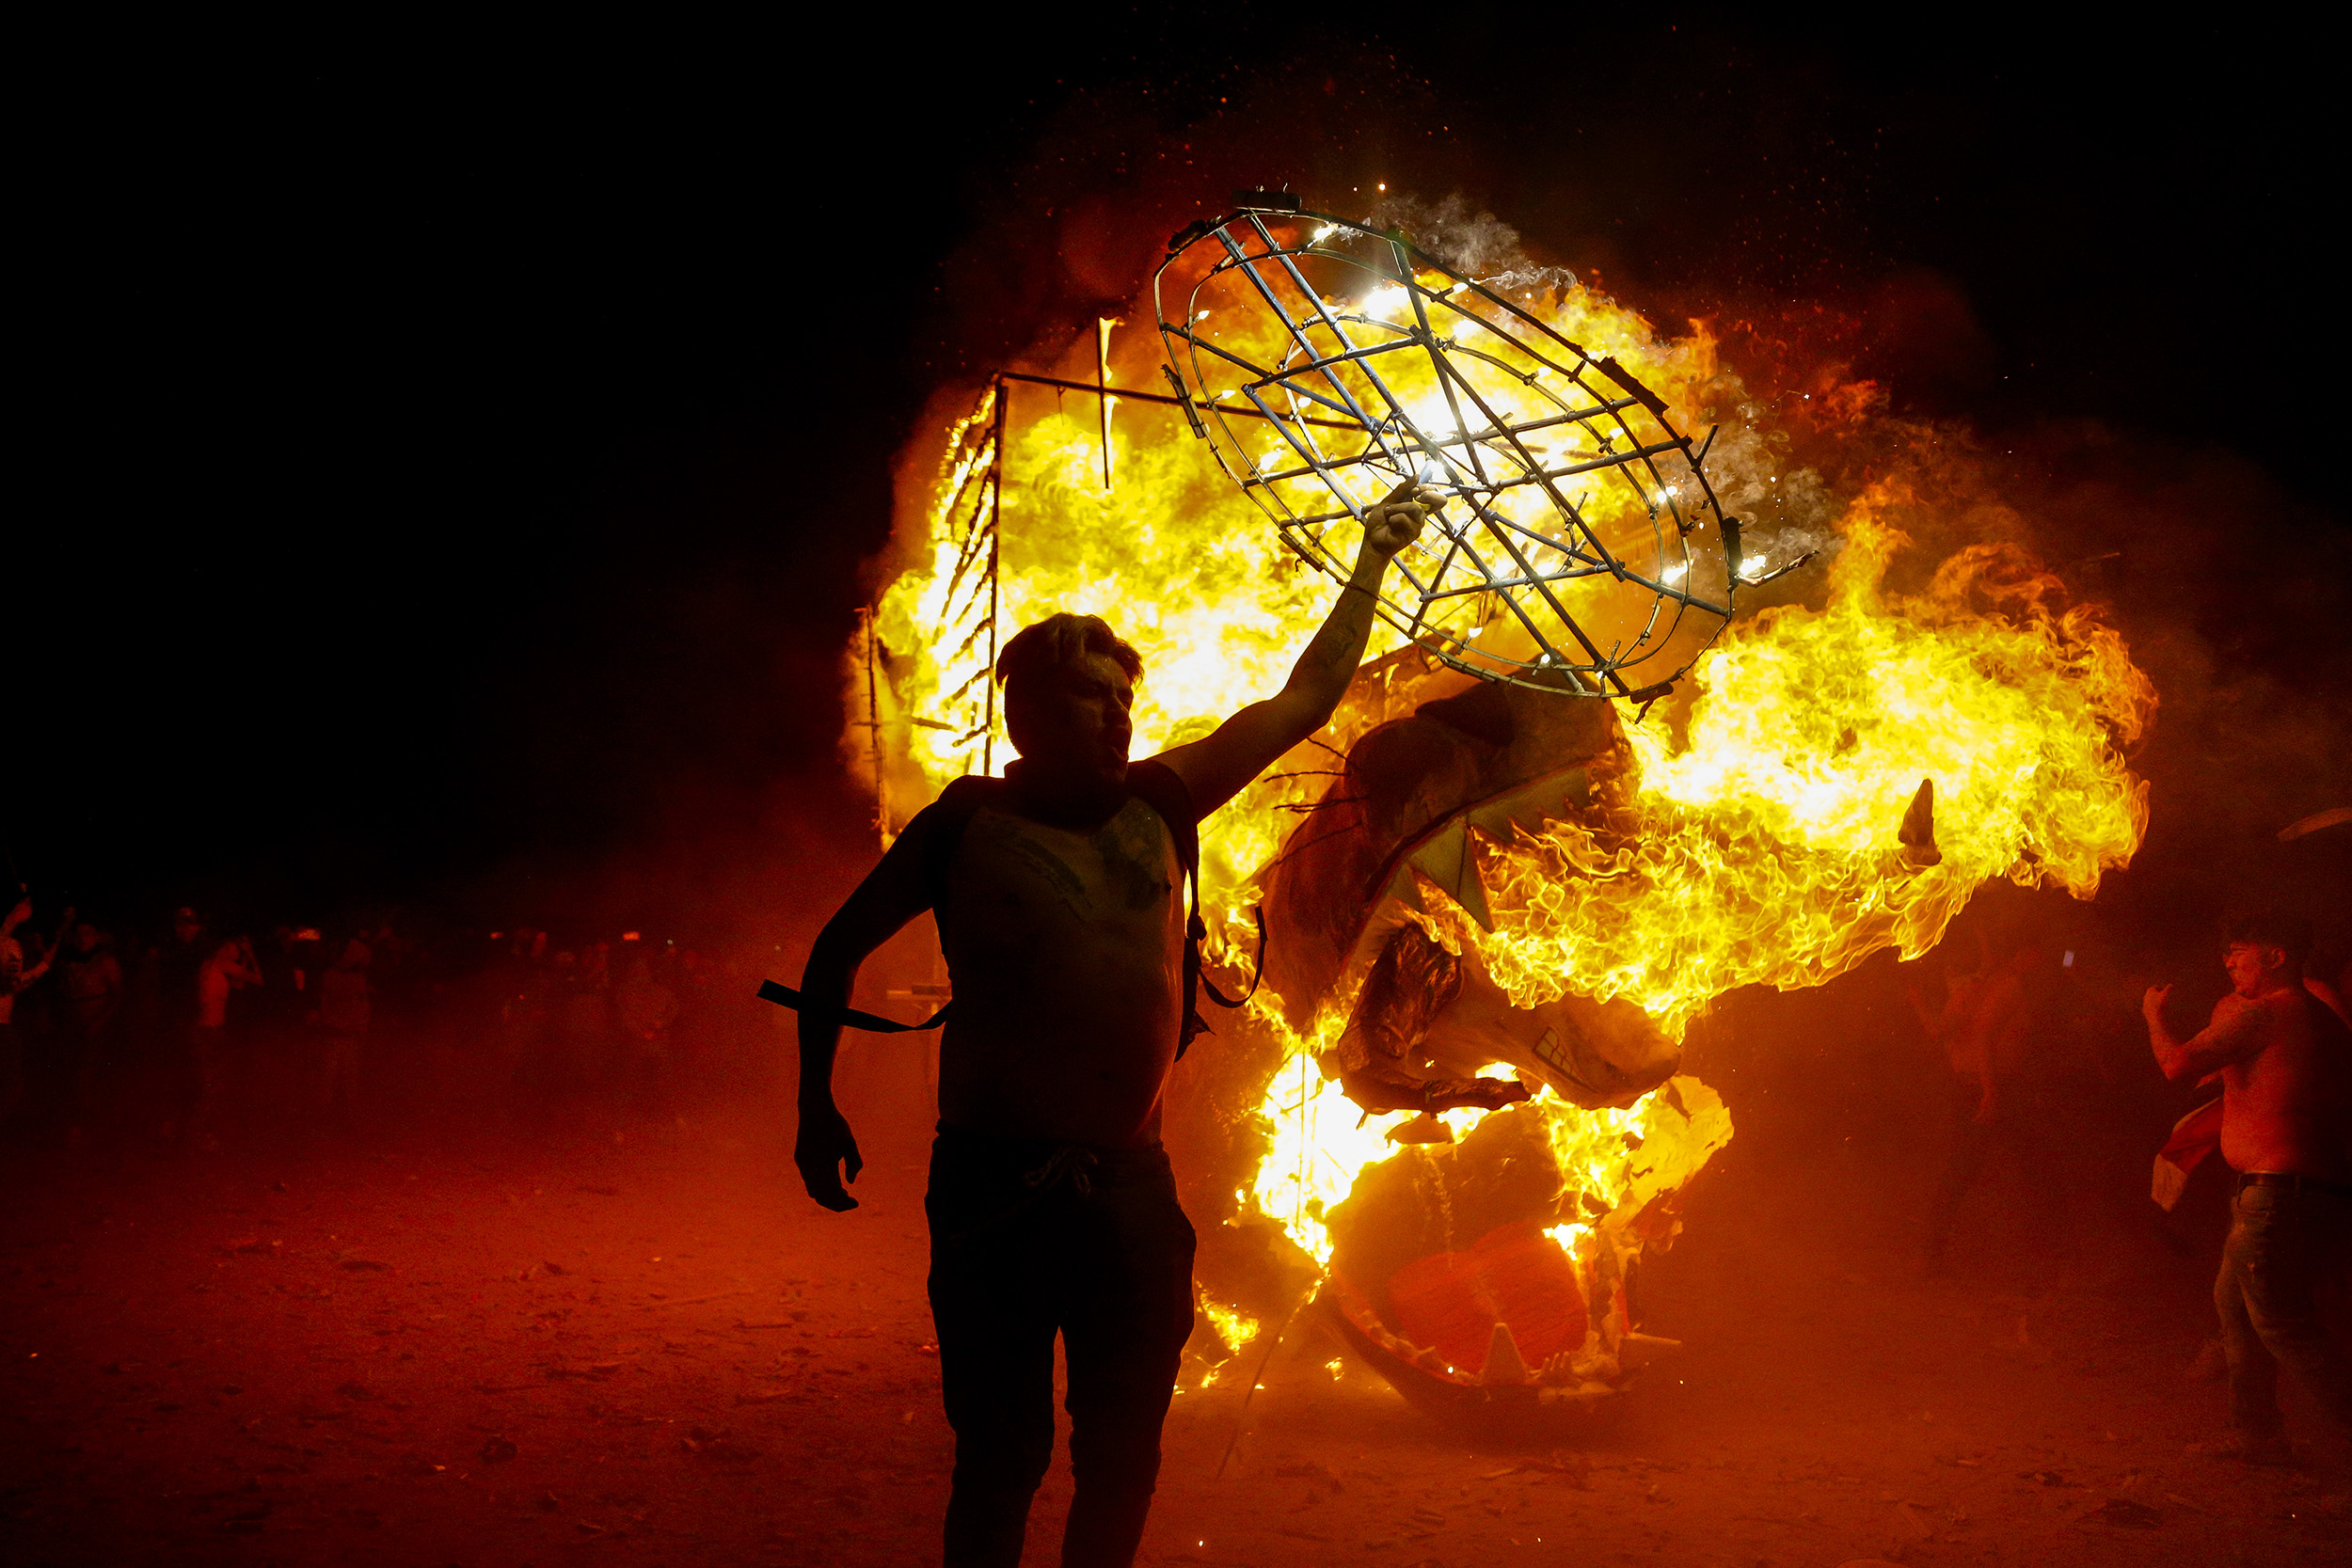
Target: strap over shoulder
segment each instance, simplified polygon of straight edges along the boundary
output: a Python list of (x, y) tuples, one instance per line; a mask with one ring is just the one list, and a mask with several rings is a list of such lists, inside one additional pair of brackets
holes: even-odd
[(1131, 764), (1127, 773), (1127, 786), (1130, 794), (1146, 801), (1162, 818), (1171, 833), (1180, 863), (1188, 875), (1197, 872), (1200, 856), (1198, 818), (1188, 784), (1171, 768), (1155, 758)]
[(1152, 805), (1168, 827), (1187, 886), (1188, 906), (1184, 964), (1184, 1010), (1177, 1055), (1180, 1060), (1196, 1036), (1210, 1031), (1198, 1005), (1203, 990), (1215, 1005), (1236, 1009), (1255, 994), (1263, 968), (1264, 930), (1263, 910), (1255, 911), (1259, 947), (1258, 961), (1249, 990), (1238, 998), (1228, 998), (1202, 972), (1207, 927), (1200, 912), (1199, 877), (1200, 850), (1198, 817), (1189, 785), (1173, 768), (1154, 758), (1130, 765), (1127, 783), (1131, 794)]
[(942, 908), (946, 899), (948, 873), (964, 832), (974, 816), (985, 806), (1003, 803), (1010, 788), (1006, 780), (968, 774), (950, 782), (934, 800), (910, 820), (904, 833), (919, 836), (917, 842), (922, 859), (923, 884), (932, 909)]
[[(1197, 1006), (1202, 989), (1220, 1006), (1236, 1007), (1256, 990), (1256, 978), (1243, 998), (1229, 1000), (1202, 975), (1201, 946), (1208, 933), (1200, 913), (1198, 878), (1200, 856), (1198, 819), (1189, 785), (1172, 768), (1153, 758), (1129, 766), (1128, 793), (1151, 805), (1169, 831), (1188, 896), (1184, 968), (1185, 987), (1178, 1057), (1207, 1026)], [(1011, 785), (1005, 779), (968, 775), (949, 783), (935, 800), (909, 822), (903, 833), (914, 838), (922, 861), (923, 882), (932, 909), (945, 904), (948, 873), (969, 822), (982, 807), (1006, 805)], [(835, 1014), (847, 1026), (879, 1032), (913, 1032), (939, 1026), (952, 1009), (952, 1002), (923, 1024), (902, 1024), (850, 1008)], [(797, 991), (771, 981), (762, 983), (759, 998), (788, 1007), (801, 1007), (803, 999)], [(1260, 976), (1263, 973), (1264, 933), (1262, 911), (1258, 916)]]

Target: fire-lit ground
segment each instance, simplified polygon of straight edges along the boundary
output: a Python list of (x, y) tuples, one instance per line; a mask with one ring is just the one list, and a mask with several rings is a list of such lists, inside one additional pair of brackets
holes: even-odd
[[(8, 1369), (0, 1513), (9, 1562), (914, 1563), (930, 1559), (948, 1459), (922, 1289), (920, 1084), (873, 1045), (845, 1076), (871, 1159), (855, 1214), (828, 1216), (801, 1196), (785, 1154), (789, 1117), (739, 1104), (660, 1123), (588, 1116), (530, 1139), (446, 1118), (326, 1152), (269, 1153), (257, 1137), (210, 1158), (50, 1148), (8, 1155), (0, 1271)], [(2060, 1167), (2000, 1171), (1970, 1200), (1948, 1280), (1918, 1281), (1908, 1260), (1942, 1147), (1932, 1064), (1906, 1051), (1882, 961), (1841, 986), (1786, 998), (1745, 993), (1693, 1053), (1741, 1117), (1740, 1136), (1693, 1191), (1685, 1238), (1644, 1277), (1645, 1327), (1689, 1343), (1576, 1447), (1470, 1449), (1356, 1369), (1332, 1381), (1323, 1341), (1275, 1358), (1223, 1480), (1237, 1389), (1178, 1398), (1146, 1561), (1466, 1563), (2301, 1562), (2344, 1527), (2310, 1472), (2251, 1472), (2185, 1451), (2220, 1421), (2220, 1389), (2184, 1377), (2205, 1331), (2216, 1193), (2201, 1179), (2166, 1244), (2145, 1194), (2145, 1124), (2163, 1125), (2160, 1089), (2109, 1077)], [(2080, 1256), (2054, 1256), (2045, 1191), (2074, 1192)], [(1068, 1490), (1058, 1468), (1040, 1510), (1057, 1515)], [(1030, 1562), (1053, 1561), (1051, 1530), (1032, 1542)]]

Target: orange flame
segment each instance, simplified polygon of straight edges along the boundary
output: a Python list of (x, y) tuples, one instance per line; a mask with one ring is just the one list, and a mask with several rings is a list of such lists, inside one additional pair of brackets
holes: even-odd
[[(1516, 1006), (1571, 993), (1630, 1000), (1676, 1038), (1710, 999), (1740, 984), (1820, 985), (1887, 946), (1912, 958), (1931, 948), (1977, 887), (1995, 877), (2088, 896), (2136, 851), (2147, 823), (2147, 790), (2122, 755), (2149, 721), (2156, 695), (2118, 635), (2012, 549), (1976, 545), (1950, 558), (1916, 595), (1885, 589), (1887, 566), (1909, 542), (1893, 520), (1921, 502), (1897, 472), (1836, 508), (1815, 474), (1785, 471), (1785, 442), (1756, 408), (1703, 328), (1673, 340), (1615, 301), (1580, 287), (1525, 302), (1567, 336), (1622, 362), (1693, 429), (1721, 423), (1707, 468), (1726, 510), (1753, 516), (1777, 498), (1804, 497), (1843, 539), (1821, 610), (1783, 607), (1735, 622), (1693, 670), (1686, 709), (1626, 726), (1630, 755), (1598, 812), (1479, 847), (1491, 928), (1443, 898), (1426, 897), (1431, 929), (1449, 948), (1472, 948)], [(1299, 565), (1172, 410), (1130, 400), (1118, 407), (1106, 493), (1096, 407), (1056, 408), (1053, 393), (1023, 388), (1005, 428), (995, 624), (1004, 635), (1056, 610), (1103, 613), (1143, 653), (1134, 750), (1139, 757), (1190, 739), (1279, 685), (1331, 603), (1332, 584)], [(933, 505), (900, 530), (914, 560), (883, 591), (874, 623), (882, 680), (871, 717), (910, 784), (890, 814), (901, 819), (942, 784), (978, 766), (989, 705), (973, 454), (999, 412), (987, 401), (948, 434)], [(1279, 1006), (1253, 1006), (1250, 1027), (1281, 1043), (1271, 1080), (1239, 1098), (1261, 1106), (1270, 1150), (1235, 1195), (1243, 1209), (1271, 1217), (1317, 1263), (1330, 1257), (1322, 1218), (1368, 1165), (1395, 1150), (1313, 1066), (1338, 1037), (1349, 998), (1332, 997), (1303, 1037), (1286, 1027)], [(1565, 1174), (1611, 1212), (1552, 1228), (1589, 1280), (1621, 1268), (1641, 1206), (1685, 1181), (1731, 1133), (1719, 1099), (1685, 1077), (1668, 1116), (1654, 1094), (1625, 1112), (1590, 1112), (1538, 1099)], [(1304, 748), (1203, 827), (1203, 911), (1227, 938), (1247, 939), (1252, 883), (1295, 820), (1279, 808), (1319, 796), (1330, 752)], [(1320, 740), (1342, 752), (1403, 696), (1392, 662), (1378, 688), (1362, 681)], [(1904, 855), (1896, 832), (1923, 779), (1933, 781), (1938, 864)], [(1156, 344), (1132, 331), (1110, 353), (1111, 380), (1133, 388), (1157, 382)], [(1867, 397), (1833, 398), (1842, 418), (1828, 436), (1859, 440), (1874, 420)], [(1089, 332), (1055, 371), (1091, 381), (1098, 343)], [(1622, 1153), (1633, 1127), (1643, 1132), (1639, 1167)], [(867, 677), (860, 665), (851, 710), (864, 710)], [(1229, 1339), (1244, 1337), (1245, 1313), (1219, 1324)], [(1372, 657), (1399, 646), (1382, 626)]]
[[(1516, 1006), (1532, 1006), (1569, 992), (1632, 1000), (1675, 1036), (1710, 998), (1740, 984), (1820, 985), (1888, 945), (1913, 958), (1931, 947), (1978, 885), (1997, 876), (2091, 897), (2106, 869), (2127, 863), (2147, 828), (2147, 792), (2116, 749), (2142, 734), (2156, 697), (2118, 635), (2084, 608), (2063, 608), (2063, 586), (2003, 548), (1976, 545), (1949, 559), (1917, 597), (1885, 594), (1880, 581), (1903, 536), (1883, 518), (1899, 491), (1883, 483), (1856, 500), (1840, 526), (1848, 546), (1834, 568), (1826, 610), (1778, 609), (1734, 626), (1700, 666), (1684, 744), (1653, 726), (1628, 729), (1640, 777), (1626, 819), (1597, 828), (1566, 822), (1483, 849), (1480, 869), (1495, 921), (1490, 933), (1449, 904), (1438, 917), (1456, 940), (1475, 947)], [(1915, 868), (1899, 852), (1894, 830), (1922, 779), (1932, 780), (1937, 865)]]

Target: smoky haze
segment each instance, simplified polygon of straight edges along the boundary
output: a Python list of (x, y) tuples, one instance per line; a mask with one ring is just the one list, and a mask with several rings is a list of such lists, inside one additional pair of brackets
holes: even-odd
[[(2121, 627), (2161, 702), (2132, 765), (2152, 785), (2148, 841), (2092, 903), (1990, 886), (1920, 966), (1878, 959), (1817, 991), (1733, 993), (1692, 1028), (1688, 1064), (1731, 1104), (1736, 1140), (1689, 1195), (1682, 1244), (1644, 1278), (1644, 1311), (1690, 1355), (1614, 1427), (1501, 1457), (1422, 1422), (1312, 1331), (1264, 1367), (1259, 1403), (1178, 1401), (1153, 1543), (1212, 1560), (1487, 1560), (1569, 1519), (1572, 1538), (1677, 1560), (1891, 1558), (1967, 1529), (2026, 1560), (2064, 1560), (2046, 1527), (2119, 1498), (2161, 1513), (2146, 1560), (2296, 1555), (2302, 1494), (2226, 1492), (2178, 1456), (2219, 1419), (2217, 1391), (2180, 1380), (2207, 1335), (2223, 1194), (2211, 1165), (2170, 1217), (2147, 1205), (2148, 1161), (2189, 1100), (2153, 1076), (2136, 1014), (2141, 986), (2174, 979), (2182, 1022), (2219, 995), (2216, 924), (2233, 907), (2283, 901), (2318, 917), (2326, 963), (2352, 953), (2352, 826), (2281, 843), (2288, 823), (2352, 801), (2352, 537), (2328, 461), (2345, 343), (2322, 192), (2338, 182), (2322, 51), (1966, 16), (1941, 37), (1709, 11), (1617, 27), (1474, 4), (1426, 13), (1267, 9), (843, 24), (840, 40), (428, 39), (356, 50), (212, 37), (61, 51), (28, 99), (25, 489), (0, 548), (12, 660), (0, 829), (44, 939), (70, 901), (116, 941), (124, 1007), (92, 1066), (42, 1043), (7, 1135), (11, 1511), (37, 1560), (201, 1560), (262, 1544), (282, 1560), (551, 1560), (568, 1551), (879, 1564), (929, 1555), (947, 1467), (918, 1216), (933, 1072), (926, 1047), (868, 1039), (845, 1052), (842, 1100), (868, 1157), (857, 1214), (818, 1214), (789, 1169), (790, 1037), (749, 987), (796, 977), (815, 930), (876, 857), (871, 808), (843, 763), (843, 664), (938, 426), (1001, 366), (1059, 360), (1100, 316), (1127, 314), (1172, 231), (1257, 185), (1404, 227), (1474, 270), (1574, 276), (1677, 335), (1704, 323), (1779, 444), (1774, 549), (1835, 551), (1834, 518), (1889, 456), (1821, 439), (1810, 400), (1864, 384), (1945, 501), (1895, 570), (1906, 588), (1967, 543), (2018, 544)], [(1949, 1282), (1918, 1282), (1913, 1255), (1944, 1156), (1946, 1072), (1906, 994), (2030, 944), (2065, 964), (2054, 1113), (2074, 1135), (1997, 1169), (1963, 1212)], [(215, 939), (249, 931), (263, 982), (231, 999), (244, 1049), (206, 1108), (170, 1005), (169, 912), (192, 904)], [(321, 1076), (314, 984), (356, 937), (370, 946), (376, 1008), (349, 1098)], [(927, 921), (870, 964), (858, 1001), (912, 1018), (939, 976)], [(20, 1016), (64, 1040), (56, 979)], [(1759, 601), (1819, 604), (1818, 562)]]

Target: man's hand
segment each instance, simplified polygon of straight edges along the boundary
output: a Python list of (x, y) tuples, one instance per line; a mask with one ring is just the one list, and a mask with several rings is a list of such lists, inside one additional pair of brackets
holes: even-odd
[(1435, 491), (1410, 479), (1402, 482), (1385, 497), (1365, 511), (1363, 550), (1385, 564), (1418, 536), (1426, 518), (1438, 513), (1443, 499)]
[(2159, 1025), (2162, 1022), (2162, 1011), (2172, 989), (2169, 985), (2150, 988), (2143, 995), (2143, 1018), (2152, 1025)]
[(814, 1110), (802, 1111), (793, 1159), (811, 1197), (829, 1210), (842, 1212), (858, 1207), (857, 1201), (845, 1191), (843, 1174), (853, 1184), (862, 1169), (863, 1161), (850, 1130), (836, 1107), (829, 1105)]

